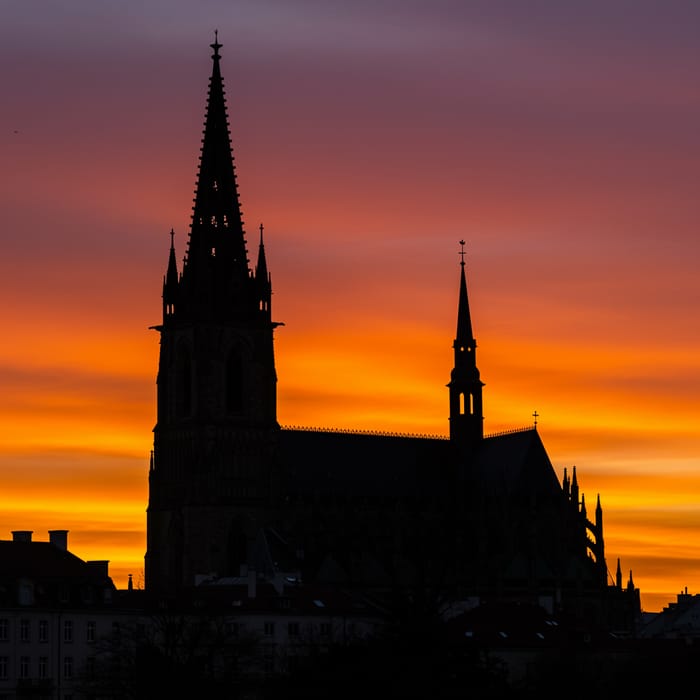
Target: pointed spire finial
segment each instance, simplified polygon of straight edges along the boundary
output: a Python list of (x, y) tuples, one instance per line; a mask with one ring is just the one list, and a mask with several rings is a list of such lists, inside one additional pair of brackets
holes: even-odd
[(461, 256), (461, 260), (460, 264), (463, 268), (465, 264), (464, 258), (465, 254), (466, 254), (464, 250), (465, 243), (464, 239), (459, 241), (461, 248), (459, 255)]
[(534, 426), (536, 427), (538, 423), (538, 420), (537, 420), (540, 414), (535, 410), (532, 415), (534, 419)]
[(210, 45), (214, 50), (214, 55), (211, 57), (216, 60), (220, 59), (219, 53), (219, 49), (223, 46), (218, 41), (218, 31), (219, 30), (215, 29), (215, 39), (214, 43)]
[(259, 227), (260, 235), (260, 243), (262, 246), (263, 242), (263, 234), (264, 228), (263, 223), (260, 223)]
[(170, 234), (169, 234), (171, 238), (171, 249), (174, 249), (174, 237), (175, 233), (173, 228), (171, 228)]

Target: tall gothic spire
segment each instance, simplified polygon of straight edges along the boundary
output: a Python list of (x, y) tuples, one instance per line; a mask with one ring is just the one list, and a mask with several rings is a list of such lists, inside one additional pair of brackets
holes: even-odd
[(218, 36), (215, 35), (212, 58), (213, 64), (210, 80), (191, 228), (182, 274), (182, 281), (180, 297), (181, 309), (186, 316), (202, 318), (215, 315), (221, 319), (222, 314), (236, 316), (250, 311), (255, 304), (254, 289), (251, 284), (244, 229), (236, 179), (223, 81), (221, 74)]
[(464, 255), (465, 256), (463, 239), (460, 243), (461, 266), (456, 336), (453, 344), (454, 354), (454, 366), (451, 373), (451, 379), (448, 385), (450, 397), (450, 439), (465, 447), (474, 447), (483, 437), (483, 427), (482, 384), (476, 362), (476, 341), (473, 335), (467, 290)]
[(256, 533), (253, 517), (249, 526), (241, 524), (255, 508), (266, 508), (272, 496), (273, 447), (279, 427), (276, 416), (276, 381), (273, 332), (278, 323), (271, 322), (271, 282), (261, 233), (256, 274), (249, 265), (235, 173), (220, 63), (220, 44), (215, 36), (203, 134), (192, 219), (184, 262), (178, 275), (173, 232), (163, 286), (163, 323), (153, 327), (161, 333), (157, 382), (157, 418), (149, 477), (148, 535), (145, 576), (149, 589), (174, 592), (182, 586), (191, 586), (200, 572), (237, 573), (247, 560), (247, 543)]

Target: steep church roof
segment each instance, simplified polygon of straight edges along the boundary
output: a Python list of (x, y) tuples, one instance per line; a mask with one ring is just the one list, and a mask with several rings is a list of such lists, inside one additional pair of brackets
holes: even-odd
[(539, 434), (535, 428), (514, 431), (486, 437), (474, 454), (474, 471), (478, 473), (483, 486), (491, 491), (503, 490), (507, 493), (513, 493), (517, 488), (538, 491), (547, 491), (559, 494), (561, 487), (555, 473)]

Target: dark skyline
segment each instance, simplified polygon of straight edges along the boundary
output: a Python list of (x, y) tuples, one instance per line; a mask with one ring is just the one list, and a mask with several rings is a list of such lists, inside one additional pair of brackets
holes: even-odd
[(654, 610), (700, 579), (696, 544), (700, 521), (697, 328), (698, 120), (698, 7), (692, 3), (544, 3), (526, 12), (519, 3), (346, 3), (176, 3), (95, 8), (92, 2), (49, 8), (39, 17), (24, 3), (10, 2), (0, 32), (6, 107), (2, 116), (4, 251), (5, 340), (1, 368), (6, 396), (0, 460), (5, 491), (4, 530), (67, 527), (77, 551), (111, 559), (116, 582), (143, 567), (147, 462), (155, 411), (156, 335), (146, 329), (159, 319), (163, 256), (172, 226), (181, 251), (189, 222), (209, 58), (200, 48), (219, 30), (249, 256), (255, 251), (258, 224), (264, 221), (278, 318), (287, 325), (277, 336), (280, 421), (289, 424), (445, 434), (459, 239), (467, 240), (467, 264), (482, 376), (489, 390), (484, 409), (486, 433), (530, 424), (534, 410), (558, 472), (576, 463), (588, 497), (603, 493), (608, 547), (630, 556), (638, 585)]

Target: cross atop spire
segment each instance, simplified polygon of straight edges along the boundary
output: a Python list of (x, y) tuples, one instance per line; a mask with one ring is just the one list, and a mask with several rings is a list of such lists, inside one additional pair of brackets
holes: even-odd
[(466, 255), (464, 248), (465, 243), (464, 239), (459, 241), (461, 248), (459, 255), (461, 256), (461, 260), (460, 264), (463, 268), (465, 264), (464, 256)]

